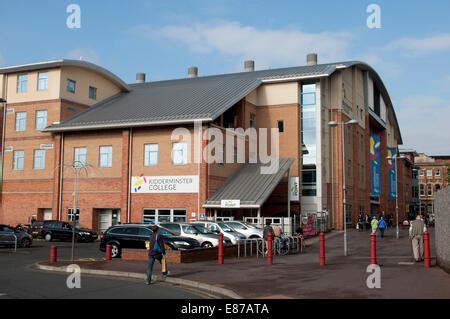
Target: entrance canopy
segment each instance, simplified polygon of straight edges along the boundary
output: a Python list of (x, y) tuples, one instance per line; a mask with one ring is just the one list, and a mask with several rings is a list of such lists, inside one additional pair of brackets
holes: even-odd
[(279, 168), (277, 172), (273, 174), (261, 174), (261, 167), (266, 166), (260, 163), (250, 164), (246, 164), (229, 178), (222, 187), (215, 192), (206, 202), (203, 206), (205, 208), (224, 208), (221, 201), (240, 201), (239, 208), (260, 208), (269, 197), (280, 182), (285, 174), (293, 163), (293, 159), (287, 158), (279, 158)]

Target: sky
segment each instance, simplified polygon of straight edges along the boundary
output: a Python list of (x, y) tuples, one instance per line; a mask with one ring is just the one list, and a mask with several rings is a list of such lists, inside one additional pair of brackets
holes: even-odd
[[(394, 105), (404, 142), (400, 148), (409, 148), (432, 155), (450, 155), (450, 0), (418, 1), (301, 1), (215, 0), (153, 1), (135, 0), (131, 1), (57, 0), (23, 1), (0, 0), (0, 67), (63, 58), (82, 59), (104, 66), (128, 83), (134, 82), (136, 72), (146, 72), (148, 81), (186, 77), (188, 66), (198, 66), (199, 76), (243, 71), (243, 60), (254, 59), (256, 69), (261, 69), (305, 65), (307, 53), (318, 52), (319, 63), (358, 60), (368, 63), (379, 73), (387, 88)], [(80, 28), (68, 28), (66, 22), (70, 14), (65, 11), (70, 4), (76, 4), (81, 8)], [(380, 6), (381, 28), (370, 28), (366, 25), (369, 14), (366, 8), (372, 3)]]

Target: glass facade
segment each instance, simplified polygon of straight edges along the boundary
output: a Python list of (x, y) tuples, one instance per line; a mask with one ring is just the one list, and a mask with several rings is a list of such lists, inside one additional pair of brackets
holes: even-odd
[(301, 130), (302, 152), (302, 196), (316, 196), (316, 190), (317, 186), (316, 173), (316, 149), (317, 145), (316, 130), (316, 84), (303, 84), (301, 92)]

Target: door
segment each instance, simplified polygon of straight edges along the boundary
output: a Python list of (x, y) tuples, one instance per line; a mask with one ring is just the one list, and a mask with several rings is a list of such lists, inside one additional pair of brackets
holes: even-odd
[(99, 231), (101, 232), (105, 232), (111, 225), (112, 227), (112, 210), (101, 210), (99, 214)]
[(43, 215), (44, 221), (51, 220), (52, 220), (52, 210), (50, 209), (44, 209), (43, 211)]

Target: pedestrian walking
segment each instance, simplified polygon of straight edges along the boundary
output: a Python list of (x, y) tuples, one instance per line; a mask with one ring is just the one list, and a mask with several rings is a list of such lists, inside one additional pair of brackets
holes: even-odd
[(424, 261), (423, 256), (423, 234), (427, 229), (424, 222), (421, 217), (421, 215), (417, 215), (415, 220), (410, 223), (409, 234), (409, 238), (411, 239), (414, 258), (416, 262)]
[(373, 216), (371, 223), (371, 227), (373, 235), (374, 234), (376, 234), (378, 227), (378, 221), (376, 217), (377, 216)]
[(378, 220), (378, 228), (380, 231), (381, 238), (385, 237), (384, 236), (385, 229), (387, 228), (387, 224), (383, 217), (382, 216), (379, 222)]
[(266, 226), (264, 228), (263, 233), (263, 237), (267, 242), (268, 236), (268, 234), (271, 233), (273, 239), (275, 236), (275, 234), (272, 226), (270, 220), (266, 220)]
[(147, 272), (147, 279), (146, 281), (147, 285), (150, 285), (152, 280), (153, 267), (156, 259), (160, 262), (162, 267), (162, 273), (165, 279), (168, 273), (165, 255), (166, 254), (164, 244), (164, 240), (163, 236), (159, 234), (159, 228), (156, 224), (151, 226), (152, 233), (150, 237), (150, 244), (148, 257)]
[(365, 219), (363, 213), (360, 213), (358, 219), (357, 227), (358, 231), (364, 231), (362, 230), (366, 227), (364, 227)]

